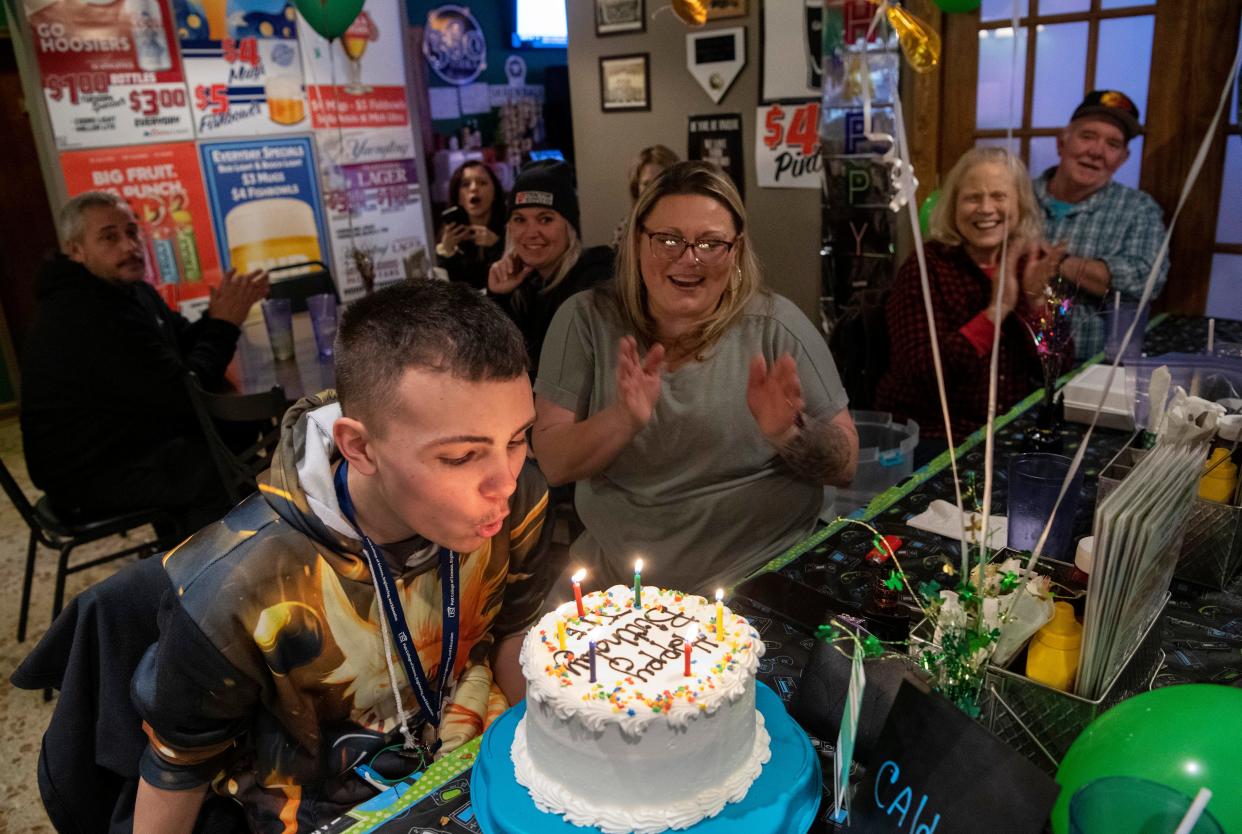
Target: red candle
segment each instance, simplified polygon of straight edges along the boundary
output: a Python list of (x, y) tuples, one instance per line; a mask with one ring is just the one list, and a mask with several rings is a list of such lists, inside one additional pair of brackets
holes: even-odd
[(587, 573), (584, 569), (579, 569), (571, 578), (575, 600), (577, 608), (577, 614), (579, 618), (585, 618), (585, 612), (580, 583)]
[(683, 637), (684, 649), (684, 676), (689, 677), (692, 675), (691, 668), (691, 656), (692, 644), (698, 637), (698, 633), (697, 626), (691, 625), (686, 631)]

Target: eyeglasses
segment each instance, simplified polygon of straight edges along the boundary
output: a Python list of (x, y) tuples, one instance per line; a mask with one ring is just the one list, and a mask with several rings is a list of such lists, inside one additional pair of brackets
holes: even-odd
[(697, 263), (704, 266), (714, 266), (720, 264), (737, 241), (705, 240), (689, 241), (677, 235), (667, 233), (651, 232), (642, 228), (642, 233), (648, 237), (652, 255), (658, 259), (668, 261), (677, 261), (689, 247)]

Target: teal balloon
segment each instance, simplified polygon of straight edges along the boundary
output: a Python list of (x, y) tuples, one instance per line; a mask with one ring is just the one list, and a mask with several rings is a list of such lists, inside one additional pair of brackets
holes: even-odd
[(327, 40), (332, 41), (344, 34), (362, 10), (365, 0), (295, 0), (296, 7), (311, 28)]
[(941, 196), (941, 191), (937, 189), (928, 194), (920, 206), (918, 214), (920, 230), (925, 240), (929, 234), (931, 215)]
[(1131, 776), (1163, 784), (1192, 799), (1203, 786), (1214, 792), (1207, 807), (1226, 832), (1242, 832), (1242, 792), (1238, 781), (1242, 772), (1242, 689), (1212, 684), (1173, 685), (1125, 700), (1096, 719), (1073, 743), (1062, 762), (1055, 778), (1062, 789), (1052, 813), (1053, 834), (1069, 834), (1068, 808), (1073, 794), (1081, 787), (1103, 776)]
[(943, 11), (947, 13), (962, 13), (971, 12), (979, 8), (982, 0), (935, 0), (936, 5)]

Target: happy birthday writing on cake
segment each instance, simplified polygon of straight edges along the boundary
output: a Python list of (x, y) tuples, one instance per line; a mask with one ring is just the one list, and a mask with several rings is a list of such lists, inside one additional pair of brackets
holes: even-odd
[[(697, 620), (691, 616), (660, 607), (638, 612), (631, 608), (612, 614), (597, 610), (584, 618), (573, 621), (566, 626), (567, 634), (584, 639), (597, 627), (614, 628), (595, 642), (596, 662), (605, 662), (610, 669), (645, 683), (668, 664), (681, 658), (685, 641), (679, 631)], [(554, 652), (553, 662), (576, 677), (589, 674), (589, 660), (587, 654), (568, 651)], [(719, 647), (701, 631), (698, 639), (691, 644), (707, 652)], [(637, 649), (639, 659), (612, 653), (614, 649), (623, 650), (626, 646)], [(655, 639), (661, 636), (667, 637), (667, 644)], [(639, 667), (643, 657), (647, 662)]]

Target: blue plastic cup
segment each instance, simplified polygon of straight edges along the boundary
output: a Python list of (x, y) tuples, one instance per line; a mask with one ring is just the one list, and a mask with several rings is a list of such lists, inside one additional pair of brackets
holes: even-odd
[(1149, 308), (1133, 302), (1110, 303), (1106, 301), (1104, 314), (1106, 331), (1105, 356), (1108, 363), (1115, 361), (1124, 338), (1131, 324), (1137, 318), (1139, 322), (1122, 358), (1122, 364), (1130, 364), (1141, 358), (1149, 312)]
[(334, 345), (337, 331), (338, 315), (338, 307), (336, 297), (330, 293), (324, 293), (307, 297), (307, 306), (310, 317), (318, 354), (322, 358), (331, 358), (334, 354)]
[[(1008, 547), (1022, 551), (1033, 551), (1054, 507), (1058, 494), (1072, 463), (1071, 458), (1049, 453), (1030, 453), (1013, 457), (1010, 461), (1008, 479)], [(1054, 559), (1064, 559), (1069, 546), (1081, 494), (1083, 473), (1080, 467), (1064, 497), (1042, 553)]]
[(294, 343), (291, 302), (289, 298), (270, 298), (262, 302), (262, 310), (266, 327), (274, 357), (277, 361), (288, 361), (294, 358)]

